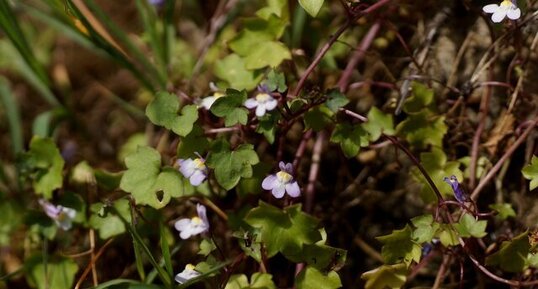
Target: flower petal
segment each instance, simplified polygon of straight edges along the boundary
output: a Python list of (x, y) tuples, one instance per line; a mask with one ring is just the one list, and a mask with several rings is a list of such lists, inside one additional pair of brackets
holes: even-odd
[(295, 180), (294, 182), (286, 184), (285, 188), (288, 195), (295, 198), (300, 196), (300, 189), (297, 182)]
[(191, 185), (196, 186), (200, 185), (206, 178), (206, 175), (200, 170), (195, 170), (195, 171), (191, 176), (189, 179)]
[(256, 116), (261, 117), (266, 114), (266, 109), (265, 104), (261, 104), (257, 106), (256, 111)]
[(258, 106), (259, 104), (255, 99), (251, 98), (245, 101), (244, 106), (250, 109), (252, 109)]
[(176, 230), (181, 231), (187, 230), (191, 225), (191, 220), (187, 218), (183, 218), (175, 222), (174, 226)]
[(505, 18), (507, 11), (502, 9), (500, 9), (495, 12), (495, 14), (494, 12), (491, 18), (494, 23), (500, 23)]
[(185, 230), (180, 233), (180, 238), (184, 240), (190, 238), (192, 234), (191, 229), (190, 231), (190, 227), (189, 229)]
[(276, 107), (278, 103), (279, 102), (275, 99), (271, 98), (272, 99), (267, 100), (265, 104), (265, 108), (269, 111), (270, 111), (276, 108)]
[(507, 13), (507, 16), (509, 19), (516, 20), (520, 18), (521, 16), (521, 11), (518, 7), (517, 9), (514, 5)]
[(211, 107), (216, 100), (216, 97), (212, 96), (207, 97), (203, 98), (200, 104), (203, 107), (207, 110), (210, 110)]
[(184, 160), (182, 159), (178, 160), (179, 166), (179, 170), (183, 175), (183, 176), (187, 178), (191, 177), (195, 170), (195, 167), (194, 162), (191, 158)]
[(272, 193), (274, 197), (279, 199), (283, 197), (285, 192), (285, 186), (283, 185), (277, 185), (272, 189)]
[(207, 229), (209, 228), (209, 222), (207, 217), (206, 208), (204, 205), (198, 204), (197, 205), (197, 213), (199, 218), (202, 219)]
[(271, 190), (276, 186), (278, 185), (278, 181), (276, 175), (269, 175), (263, 180), (262, 184), (262, 188), (266, 190)]
[(494, 13), (500, 9), (499, 5), (495, 4), (491, 4), (484, 6), (482, 10), (487, 13)]

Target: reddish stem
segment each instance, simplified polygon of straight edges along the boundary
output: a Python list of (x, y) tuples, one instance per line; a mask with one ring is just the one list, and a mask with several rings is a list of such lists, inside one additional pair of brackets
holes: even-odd
[(379, 31), (380, 27), (380, 19), (372, 25), (367, 33), (362, 40), (349, 61), (338, 83), (339, 88), (342, 93), (346, 92), (348, 88), (348, 84), (353, 71), (357, 65), (364, 57), (368, 49)]

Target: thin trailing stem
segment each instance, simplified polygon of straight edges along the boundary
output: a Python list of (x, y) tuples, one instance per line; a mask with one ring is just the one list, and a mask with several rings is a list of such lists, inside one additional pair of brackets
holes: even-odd
[(350, 59), (338, 83), (338, 86), (341, 92), (346, 92), (348, 88), (348, 84), (351, 77), (353, 71), (357, 65), (364, 57), (368, 49), (372, 43), (379, 31), (381, 26), (380, 20), (377, 20), (371, 27), (362, 40)]
[[(491, 96), (492, 90), (488, 85), (483, 93), (482, 98), (480, 105), (479, 112), (480, 116), (479, 117), (479, 124), (474, 135), (472, 144), (471, 155), (470, 168), (469, 166), (470, 172), (470, 178), (469, 180), (470, 188), (474, 188), (476, 180), (476, 171), (478, 155), (480, 139), (485, 126), (486, 121), (488, 113), (489, 101)], [(491, 70), (490, 75), (491, 77)]]
[(380, 0), (359, 13), (355, 16), (347, 19), (345, 23), (330, 37), (328, 41), (320, 50), (312, 62), (305, 71), (299, 80), (297, 85), (291, 94), (292, 97), (297, 97), (303, 88), (308, 77), (318, 65), (324, 56), (332, 46), (345, 31), (350, 27), (360, 18), (382, 7), (390, 2), (392, 0)]
[(525, 140), (538, 123), (538, 118), (535, 118), (529, 126), (525, 130), (520, 136), (510, 147), (494, 166), (492, 168), (480, 182), (474, 190), (471, 195), (472, 200), (476, 201), (480, 193), (485, 186), (493, 179), (495, 175), (500, 169), (505, 161), (507, 161), (515, 151)]

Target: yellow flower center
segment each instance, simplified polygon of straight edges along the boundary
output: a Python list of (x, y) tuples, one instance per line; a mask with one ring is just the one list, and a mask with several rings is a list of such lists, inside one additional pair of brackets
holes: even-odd
[(281, 171), (276, 174), (279, 181), (283, 182), (284, 183), (288, 183), (292, 178), (292, 176), (288, 173), (284, 171)]
[(197, 225), (202, 225), (203, 223), (202, 219), (196, 216), (192, 218), (191, 219), (192, 224)]
[(67, 214), (63, 212), (59, 213), (57, 217), (57, 221), (61, 222), (67, 219)]
[(256, 97), (256, 101), (260, 103), (261, 102), (265, 102), (270, 99), (271, 96), (269, 94), (265, 93), (258, 93)]
[(185, 267), (186, 270), (191, 270), (191, 271), (195, 269), (195, 266), (191, 264), (187, 264)]
[(504, 8), (510, 7), (512, 4), (513, 3), (509, 0), (505, 0), (501, 2), (500, 6), (503, 7), (504, 5)]
[(221, 97), (225, 96), (225, 94), (221, 92), (215, 92), (213, 95), (214, 98), (217, 99)]
[(200, 169), (205, 169), (205, 164), (204, 160), (200, 159), (201, 158), (197, 158), (193, 160), (193, 161), (195, 168)]

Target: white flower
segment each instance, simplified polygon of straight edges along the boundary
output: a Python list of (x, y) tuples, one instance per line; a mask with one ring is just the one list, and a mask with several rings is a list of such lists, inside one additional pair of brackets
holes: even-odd
[(503, 0), (500, 5), (494, 4), (490, 4), (483, 7), (483, 11), (487, 13), (493, 13), (491, 18), (494, 23), (499, 23), (506, 17), (513, 20), (518, 20), (521, 16), (521, 10), (516, 6), (515, 1)]
[(179, 231), (181, 239), (187, 239), (192, 236), (200, 234), (209, 230), (209, 224), (206, 213), (206, 209), (204, 205), (197, 204), (197, 211), (198, 215), (190, 219), (186, 218), (178, 220), (175, 224), (175, 229)]
[(199, 158), (191, 159), (180, 159), (176, 162), (179, 166), (179, 170), (183, 175), (184, 177), (189, 178), (190, 183), (194, 186), (200, 185), (207, 177), (208, 173), (208, 169), (203, 158)]
[(183, 284), (184, 283), (190, 279), (200, 276), (202, 274), (195, 270), (195, 266), (191, 264), (187, 264), (185, 267), (185, 269), (180, 273), (175, 276), (175, 281), (179, 283), (179, 284)]
[(292, 197), (298, 197), (300, 194), (300, 189), (297, 183), (292, 176), (293, 170), (292, 164), (290, 163), (285, 164), (284, 162), (280, 162), (278, 167), (282, 170), (277, 173), (268, 176), (263, 180), (262, 185), (263, 189), (270, 190), (275, 198), (282, 198), (285, 192)]
[(54, 220), (54, 221), (58, 227), (65, 231), (69, 230), (72, 226), (72, 222), (76, 215), (76, 210), (72, 209), (73, 208), (64, 207), (60, 205), (54, 205), (44, 199), (40, 199), (39, 202), (47, 216)]
[(216, 92), (211, 96), (209, 96), (202, 99), (199, 105), (207, 110), (210, 110), (211, 107), (215, 101), (219, 98), (223, 96), (225, 96), (225, 94), (220, 92)]
[(256, 116), (260, 117), (264, 115), (265, 115), (266, 111), (270, 111), (276, 108), (276, 107), (278, 103), (270, 94), (263, 92), (259, 92), (254, 98), (250, 98), (246, 100), (244, 104), (247, 108), (251, 109), (256, 108)]

